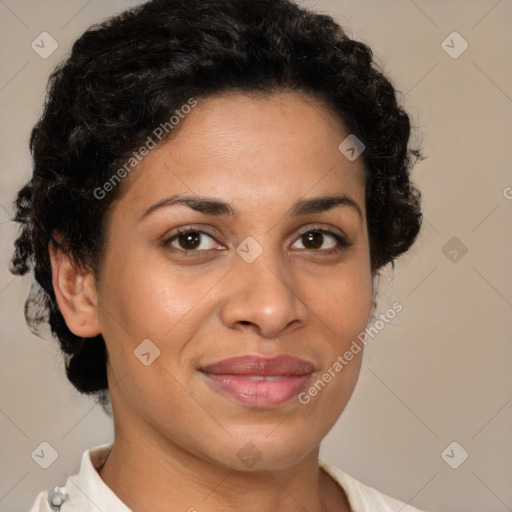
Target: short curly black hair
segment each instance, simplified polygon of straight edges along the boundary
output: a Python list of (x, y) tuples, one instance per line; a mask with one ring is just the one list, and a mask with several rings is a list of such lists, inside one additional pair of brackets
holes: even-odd
[[(152, 0), (90, 28), (74, 43), (70, 57), (55, 69), (49, 80), (43, 114), (31, 132), (30, 145), (34, 163), (33, 176), (17, 194), (14, 220), (21, 225), (10, 267), (12, 274), (23, 275), (33, 268), (35, 280), (25, 306), (25, 317), (33, 332), (48, 322), (64, 353), (67, 377), (79, 392), (92, 395), (103, 405), (108, 403), (107, 350), (101, 334), (90, 343), (70, 332), (55, 300), (49, 251), (51, 240), (68, 253), (76, 264), (97, 273), (105, 243), (106, 212), (122, 187), (102, 188), (137, 149), (143, 147), (152, 133), (192, 98), (200, 99), (226, 92), (266, 94), (283, 91), (304, 92), (328, 105), (366, 146), (363, 155), (366, 178), (366, 206), (372, 272), (376, 272), (410, 248), (421, 227), (420, 193), (410, 180), (410, 172), (421, 152), (409, 147), (411, 126), (409, 117), (397, 101), (397, 92), (374, 61), (371, 48), (350, 38), (332, 17), (307, 10), (288, 0)], [(101, 201), (95, 192), (101, 189)]]

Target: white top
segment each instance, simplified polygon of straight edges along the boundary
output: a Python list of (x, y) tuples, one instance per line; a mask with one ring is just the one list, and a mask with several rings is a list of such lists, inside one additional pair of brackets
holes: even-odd
[[(105, 483), (99, 475), (98, 470), (105, 462), (112, 448), (112, 443), (98, 446), (85, 451), (82, 457), (80, 469), (77, 475), (69, 476), (64, 487), (57, 487), (49, 491), (43, 491), (38, 494), (34, 504), (29, 512), (98, 512), (98, 510), (112, 512), (132, 512), (114, 493)], [(319, 463), (321, 468), (329, 474), (341, 487), (347, 496), (352, 512), (421, 512), (420, 510), (388, 496), (374, 489), (363, 484), (343, 471), (320, 458)]]

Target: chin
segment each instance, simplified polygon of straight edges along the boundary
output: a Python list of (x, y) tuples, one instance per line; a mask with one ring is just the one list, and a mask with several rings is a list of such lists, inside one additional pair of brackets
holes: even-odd
[(319, 442), (315, 443), (313, 439), (298, 439), (295, 444), (290, 440), (291, 436), (286, 435), (284, 428), (280, 436), (276, 433), (270, 435), (266, 432), (249, 436), (245, 435), (239, 439), (234, 436), (228, 446), (217, 445), (220, 451), (212, 456), (212, 460), (217, 464), (236, 471), (275, 471), (288, 470), (296, 465), (318, 448)]

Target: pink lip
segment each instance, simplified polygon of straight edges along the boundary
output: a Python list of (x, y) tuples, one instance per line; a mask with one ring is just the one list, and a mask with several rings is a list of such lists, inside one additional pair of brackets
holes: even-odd
[[(201, 368), (201, 372), (207, 377), (207, 381), (213, 386), (246, 405), (258, 408), (267, 408), (276, 407), (288, 401), (302, 391), (314, 370), (313, 363), (294, 357), (282, 355), (270, 358), (255, 356), (244, 356), (227, 359)], [(265, 380), (270, 376), (278, 376), (279, 380)]]

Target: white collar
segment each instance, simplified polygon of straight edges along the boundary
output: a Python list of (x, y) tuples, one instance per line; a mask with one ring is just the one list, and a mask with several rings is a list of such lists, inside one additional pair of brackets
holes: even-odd
[[(65, 490), (70, 502), (73, 504), (73, 509), (79, 510), (85, 512), (101, 512), (105, 511), (126, 512), (132, 512), (115, 494), (106, 484), (99, 475), (98, 470), (103, 465), (111, 451), (113, 443), (98, 446), (87, 450), (83, 453), (79, 472), (77, 475), (69, 476), (66, 482)], [(67, 509), (63, 504), (63, 512)]]

